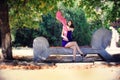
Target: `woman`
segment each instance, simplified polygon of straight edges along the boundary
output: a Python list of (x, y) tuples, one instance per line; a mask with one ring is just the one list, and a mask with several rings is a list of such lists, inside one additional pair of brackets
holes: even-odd
[(72, 41), (72, 33), (74, 30), (74, 26), (71, 20), (67, 22), (69, 23), (66, 24), (66, 20), (63, 16), (62, 18), (62, 14), (59, 10), (56, 14), (56, 18), (63, 24), (63, 29), (62, 30), (61, 37), (63, 38), (62, 41), (62, 46), (68, 48), (72, 48), (73, 50), (73, 61), (77, 60), (76, 59), (76, 55), (77, 51), (81, 54), (82, 57), (83, 55), (83, 54), (78, 45), (76, 41)]

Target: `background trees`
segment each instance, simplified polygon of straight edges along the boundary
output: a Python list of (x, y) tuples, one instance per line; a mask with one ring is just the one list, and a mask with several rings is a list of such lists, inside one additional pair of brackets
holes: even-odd
[[(107, 1), (105, 0), (96, 0), (98, 1), (90, 0), (70, 0), (62, 1), (58, 0), (54, 1), (45, 0), (41, 1), (37, 0), (35, 1), (23, 0), (19, 0), (15, 2), (13, 1), (9, 1), (10, 5), (11, 5), (10, 12), (10, 23), (13, 36), (15, 36), (16, 36), (16, 32), (17, 29), (19, 28), (23, 28), (25, 27), (31, 29), (31, 28), (36, 30), (40, 33), (35, 35), (38, 36), (44, 36), (48, 38), (52, 46), (54, 45), (60, 45), (60, 30), (61, 31), (59, 26), (61, 26), (61, 24), (60, 23), (56, 21), (55, 16), (56, 11), (60, 8), (63, 12), (66, 18), (72, 18), (75, 23), (76, 28), (75, 32), (74, 33), (73, 35), (76, 41), (78, 41), (79, 45), (86, 45), (90, 43), (90, 37), (94, 31), (101, 27), (105, 27), (107, 28), (109, 27), (109, 23), (119, 18), (119, 8), (116, 8), (119, 6), (120, 2), (120, 1), (112, 0)], [(57, 36), (55, 31), (59, 32)], [(54, 23), (54, 28), (52, 24), (52, 23)], [(52, 36), (52, 35), (54, 31), (54, 36)], [(59, 44), (54, 44), (56, 43), (56, 40), (57, 42)], [(16, 41), (18, 39), (15, 37), (15, 38)], [(16, 45), (18, 43), (15, 41)], [(82, 17), (84, 17), (84, 21), (83, 19)], [(76, 30), (80, 30), (78, 31), (76, 31)], [(85, 34), (84, 35), (84, 36), (81, 35)], [(28, 43), (31, 44), (31, 43), (32, 42)], [(115, 17), (110, 17), (113, 16)], [(82, 36), (77, 36), (80, 35)], [(16, 6), (17, 4), (17, 8)], [(56, 27), (57, 25), (57, 29)], [(26, 41), (25, 39), (24, 41)], [(55, 43), (53, 42), (55, 41)], [(27, 44), (26, 46), (28, 46)], [(112, 5), (109, 5), (110, 4)], [(81, 22), (82, 21), (84, 22)], [(87, 31), (84, 31), (85, 30)]]
[(79, 2), (79, 6), (82, 7), (82, 8), (85, 12), (87, 16), (89, 22), (90, 21), (101, 20), (103, 26), (108, 26), (110, 22), (112, 22), (119, 18), (120, 18), (120, 9), (117, 7), (120, 7), (120, 1), (116, 0), (96, 0), (98, 1), (90, 0), (84, 0), (86, 1), (82, 0), (80, 1)]

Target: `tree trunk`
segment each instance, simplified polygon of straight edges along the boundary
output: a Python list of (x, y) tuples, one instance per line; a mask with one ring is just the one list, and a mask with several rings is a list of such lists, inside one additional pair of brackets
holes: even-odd
[(5, 59), (9, 60), (13, 59), (12, 54), (12, 50), (11, 41), (11, 37), (9, 23), (9, 15), (8, 17), (9, 13), (8, 15), (9, 10), (8, 9), (7, 0), (0, 0), (0, 13), (1, 25), (0, 23), (1, 35), (2, 47), (2, 51), (3, 57), (2, 55), (3, 59)]

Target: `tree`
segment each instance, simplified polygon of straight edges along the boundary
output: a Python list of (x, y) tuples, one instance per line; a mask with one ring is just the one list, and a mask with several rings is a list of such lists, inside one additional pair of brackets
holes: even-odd
[(8, 11), (9, 13), (8, 7), (7, 0), (0, 0), (0, 16), (1, 22), (0, 26), (1, 32), (2, 46), (3, 59), (9, 59), (9, 60), (13, 59), (12, 54), (12, 50), (11, 41), (11, 37), (9, 23), (9, 18)]
[(120, 18), (120, 7), (119, 9), (120, 1), (118, 0), (79, 0), (78, 4), (79, 2), (78, 6), (82, 8), (85, 12), (87, 16), (87, 19), (88, 17), (90, 21), (92, 19), (93, 20), (97, 20), (95, 19), (100, 20), (101, 20), (104, 26), (106, 26), (106, 24), (110, 24), (110, 22), (112, 22), (116, 20), (118, 18)]
[[(57, 2), (61, 1), (59, 0), (52, 0), (54, 1), (46, 0), (0, 0), (0, 19), (2, 24), (0, 24), (1, 34), (2, 43), (2, 47), (3, 59), (7, 59), (9, 60), (13, 59), (12, 54), (11, 38), (10, 28), (9, 23), (9, 19), (10, 21), (14, 20), (13, 23), (14, 24), (18, 22), (18, 21), (21, 22), (21, 25), (22, 23), (25, 28), (26, 24), (23, 24), (25, 20), (28, 24), (29, 20), (28, 22), (29, 19), (34, 20), (34, 19), (29, 16), (28, 15), (26, 12), (24, 15), (24, 11), (27, 12), (27, 10), (31, 10), (31, 12), (33, 8), (34, 9), (37, 11), (39, 8), (40, 13), (43, 14), (56, 8), (56, 5), (53, 4), (57, 4)], [(13, 15), (9, 17), (9, 9), (11, 9), (12, 10), (10, 14)], [(23, 13), (21, 14), (19, 14), (19, 11)], [(26, 6), (28, 6), (27, 8), (26, 10)], [(33, 24), (32, 21), (31, 24)], [(28, 13), (30, 14), (32, 13)], [(36, 17), (36, 14), (35, 15)]]

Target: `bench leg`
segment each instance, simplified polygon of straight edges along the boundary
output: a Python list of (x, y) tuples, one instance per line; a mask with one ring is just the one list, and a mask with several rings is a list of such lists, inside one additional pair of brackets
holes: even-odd
[(103, 60), (108, 61), (112, 61), (113, 59), (113, 58), (108, 52), (104, 50), (100, 50), (98, 54)]

